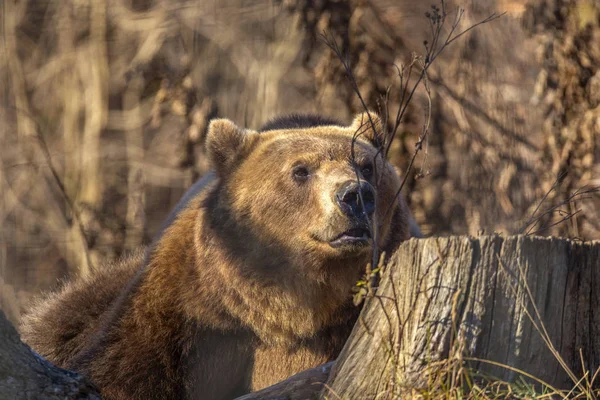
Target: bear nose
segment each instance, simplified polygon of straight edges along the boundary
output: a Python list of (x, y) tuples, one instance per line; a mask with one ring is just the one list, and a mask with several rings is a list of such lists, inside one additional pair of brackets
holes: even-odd
[(335, 195), (337, 204), (346, 215), (356, 217), (364, 217), (364, 215), (372, 215), (375, 209), (375, 193), (373, 187), (368, 182), (364, 181), (358, 183), (355, 181), (346, 181), (340, 188)]

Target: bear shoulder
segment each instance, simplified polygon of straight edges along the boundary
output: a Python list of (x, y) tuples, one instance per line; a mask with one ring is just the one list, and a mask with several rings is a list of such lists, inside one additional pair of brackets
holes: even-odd
[(88, 339), (100, 329), (105, 316), (109, 313), (115, 301), (143, 264), (145, 249), (140, 249), (114, 262), (103, 265), (95, 270), (88, 276), (62, 283), (58, 289), (37, 297), (22, 318), (21, 325), (21, 332), (24, 341), (42, 355), (46, 357), (61, 367), (67, 367), (68, 362), (90, 344)]

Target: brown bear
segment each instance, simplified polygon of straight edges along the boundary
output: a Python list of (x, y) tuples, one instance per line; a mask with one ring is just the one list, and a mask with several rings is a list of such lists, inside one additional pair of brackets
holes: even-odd
[(205, 143), (214, 171), (191, 189), (168, 219), (161, 233), (150, 247), (98, 271), (88, 278), (76, 280), (37, 302), (25, 319), (22, 327), (24, 340), (42, 355), (59, 365), (85, 373), (95, 382), (106, 399), (228, 399), (271, 385), (293, 374), (335, 359), (352, 329), (359, 310), (351, 305), (351, 290), (370, 259), (374, 243), (388, 254), (409, 236), (409, 213), (403, 201), (396, 196), (401, 181), (395, 169), (381, 156), (374, 144), (381, 142), (381, 121), (374, 113), (358, 115), (349, 128), (324, 118), (288, 117), (271, 122), (258, 132), (242, 129), (224, 118), (211, 121)]

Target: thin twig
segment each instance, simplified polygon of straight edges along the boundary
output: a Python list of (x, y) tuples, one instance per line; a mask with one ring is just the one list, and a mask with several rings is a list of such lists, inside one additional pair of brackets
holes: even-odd
[[(29, 120), (33, 122), (36, 127), (34, 131), (37, 142), (55, 183), (58, 188), (62, 198), (67, 205), (73, 216), (72, 220), (75, 224), (81, 236), (83, 250), (85, 258), (91, 272), (94, 272), (94, 266), (89, 252), (88, 241), (79, 211), (72, 200), (67, 193), (66, 188), (53, 162), (52, 157), (45, 139), (42, 134), (42, 129), (39, 123), (28, 113), (22, 110), (14, 109), (14, 111), (25, 115)], [(62, 214), (68, 225), (70, 224), (70, 220), (66, 214)]]
[[(559, 182), (565, 176), (562, 173), (555, 181), (553, 185), (544, 196), (528, 220), (522, 228), (519, 233), (523, 233), (527, 228), (526, 235), (534, 235), (571, 219), (582, 210), (577, 210), (573, 212), (567, 212), (559, 208), (564, 206), (573, 204), (575, 200), (584, 199), (586, 195), (600, 192), (600, 186), (588, 187), (585, 186), (578, 189), (572, 193), (565, 199), (559, 203), (547, 209), (539, 215), (536, 214), (542, 204), (547, 198), (551, 192), (558, 188), (560, 184)], [(565, 216), (558, 221), (549, 225), (546, 225), (534, 231), (536, 227), (544, 217), (549, 216), (556, 212)]]
[(543, 203), (554, 189), (558, 187), (566, 175), (567, 171), (565, 171), (558, 175), (551, 188), (547, 191), (538, 204), (532, 214), (528, 220), (518, 233), (523, 233), (526, 228), (531, 224), (534, 219), (537, 212)]

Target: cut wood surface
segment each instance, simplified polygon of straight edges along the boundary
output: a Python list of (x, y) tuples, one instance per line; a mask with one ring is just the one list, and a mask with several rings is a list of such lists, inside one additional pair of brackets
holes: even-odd
[(40, 400), (56, 400), (85, 399), (92, 400), (101, 399), (97, 389), (86, 379), (78, 374), (57, 367), (32, 351), (29, 347), (22, 343), (16, 330), (5, 317), (0, 309), (0, 400), (19, 400), (23, 399)]
[[(593, 375), (600, 364), (600, 316), (596, 315), (600, 298), (600, 242), (584, 243), (561, 239), (520, 236), (506, 237), (486, 236), (477, 238), (454, 237), (411, 240), (403, 244), (385, 269), (377, 293), (367, 300), (359, 321), (331, 373), (322, 397), (350, 399), (394, 398), (406, 387), (425, 388), (429, 379), (443, 363), (438, 363), (458, 348), (469, 368), (506, 381), (514, 381), (521, 375), (513, 369), (522, 370), (559, 389), (575, 387), (573, 380), (583, 377), (582, 366)], [(549, 347), (554, 347), (564, 361), (563, 367)], [(494, 365), (489, 361), (512, 367)]]

